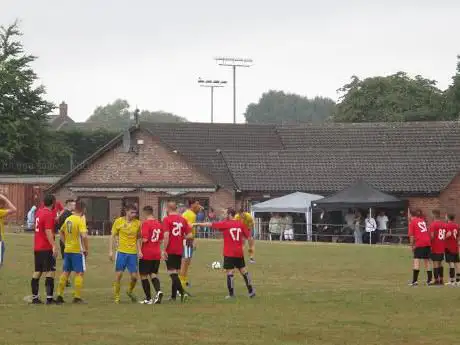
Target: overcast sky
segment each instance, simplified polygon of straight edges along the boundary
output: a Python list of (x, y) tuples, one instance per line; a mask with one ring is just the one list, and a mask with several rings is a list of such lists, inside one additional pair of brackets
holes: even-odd
[(218, 56), (252, 57), (255, 66), (237, 70), (237, 122), (244, 122), (243, 113), (249, 103), (258, 101), (262, 93), (270, 89), (282, 90), (310, 97), (320, 95), (337, 99), (336, 90), (348, 81), (353, 74), (363, 77), (389, 74), (401, 70), (438, 80), (440, 88), (447, 88), (455, 71), (456, 55), (460, 53), (460, 0), (316, 0), (237, 0), (231, 1), (197, 0), (166, 1), (154, 0), (82, 0), (74, 1), (52, 0), (0, 0), (0, 24), (7, 25), (20, 18), (26, 50), (39, 57), (35, 68), (47, 90), (49, 99), (57, 104), (63, 100), (68, 103), (70, 116), (79, 121), (84, 121), (96, 107), (122, 97), (142, 109), (169, 111), (193, 121), (208, 122), (210, 115), (210, 90), (198, 87), (197, 77), (229, 80), (229, 86), (215, 91), (215, 120), (221, 122), (232, 122), (232, 75), (230, 68), (218, 67), (213, 58)]

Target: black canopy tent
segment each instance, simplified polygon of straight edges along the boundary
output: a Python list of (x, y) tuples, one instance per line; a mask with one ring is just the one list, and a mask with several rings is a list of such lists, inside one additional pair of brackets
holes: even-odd
[(353, 184), (335, 194), (316, 201), (313, 204), (314, 206), (328, 211), (335, 210), (340, 210), (346, 208), (364, 208), (375, 207), (398, 208), (405, 208), (406, 202), (388, 194), (382, 192), (372, 186), (363, 180), (358, 180)]
[[(341, 210), (345, 208), (369, 208), (369, 214), (372, 215), (372, 207), (399, 208), (404, 208), (406, 205), (406, 201), (401, 200), (391, 195), (382, 192), (367, 183), (363, 180), (357, 180), (355, 183), (333, 195), (321, 199), (314, 202), (313, 206), (328, 211)], [(372, 234), (369, 234), (369, 244), (372, 244)]]

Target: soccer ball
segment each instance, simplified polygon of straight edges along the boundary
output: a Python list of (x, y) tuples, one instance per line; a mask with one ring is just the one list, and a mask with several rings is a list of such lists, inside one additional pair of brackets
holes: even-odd
[(213, 262), (211, 266), (213, 270), (214, 269), (221, 269), (221, 263), (216, 261), (214, 262)]

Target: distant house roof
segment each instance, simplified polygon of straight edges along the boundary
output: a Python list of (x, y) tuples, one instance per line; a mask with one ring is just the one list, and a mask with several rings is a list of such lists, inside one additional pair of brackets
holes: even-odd
[[(286, 126), (238, 124), (172, 123), (151, 123), (141, 122), (140, 127), (170, 149), (176, 151), (188, 161), (209, 174), (217, 184), (232, 189), (244, 191), (276, 191), (289, 192), (300, 191), (328, 195), (344, 188), (358, 178), (363, 178), (375, 187), (385, 192), (398, 193), (438, 193), (446, 187), (460, 170), (460, 124), (456, 122), (334, 124)], [(90, 163), (123, 141), (120, 134), (60, 180), (54, 188), (66, 183)]]
[(62, 176), (50, 175), (6, 175), (0, 174), (0, 183), (5, 184), (53, 184), (63, 177)]

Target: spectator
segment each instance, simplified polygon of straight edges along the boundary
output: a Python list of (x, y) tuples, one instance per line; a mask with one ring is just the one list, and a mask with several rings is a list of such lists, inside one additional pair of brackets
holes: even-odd
[(353, 229), (353, 228), (355, 221), (356, 215), (353, 211), (352, 209), (348, 209), (348, 213), (345, 215), (344, 220), (345, 218), (345, 223), (348, 228)]
[(27, 230), (30, 231), (35, 231), (35, 215), (37, 208), (35, 205), (33, 205), (27, 214)]
[(283, 217), (283, 228), (284, 240), (291, 241), (295, 240), (294, 239), (294, 231), (293, 220), (292, 216), (288, 213), (286, 213)]
[(361, 221), (361, 215), (358, 211), (355, 216), (354, 229), (354, 234), (355, 244), (362, 244), (362, 240)]
[[(208, 213), (206, 222), (212, 223), (217, 221), (217, 215), (214, 210), (213, 208), (210, 208)], [(209, 227), (205, 227), (207, 228), (204, 228), (205, 236), (205, 238), (210, 238), (211, 236), (211, 232)]]
[[(201, 223), (205, 222), (206, 218), (206, 216), (203, 207), (201, 207), (196, 216), (196, 221), (197, 223)], [(202, 227), (197, 227), (197, 235), (201, 237), (205, 237), (204, 228)]]
[(281, 236), (282, 234), (283, 228), (282, 219), (278, 213), (274, 213), (271, 218), (269, 222), (269, 231), (270, 241), (273, 240), (282, 240)]
[(387, 232), (388, 228), (389, 219), (386, 215), (385, 212), (381, 211), (377, 217), (376, 219), (377, 223), (377, 229), (379, 232), (381, 234), (385, 232)]
[(372, 243), (372, 237), (375, 232), (377, 228), (377, 225), (375, 220), (371, 215), (369, 212), (365, 220), (365, 230), (367, 234), (369, 237), (368, 241)]

